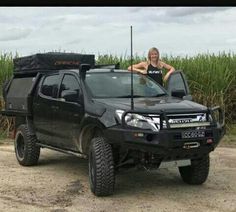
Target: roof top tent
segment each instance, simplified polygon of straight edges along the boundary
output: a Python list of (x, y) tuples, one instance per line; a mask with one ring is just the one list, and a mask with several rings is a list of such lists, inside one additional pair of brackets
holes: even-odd
[(26, 74), (39, 72), (63, 69), (78, 69), (81, 64), (88, 64), (92, 67), (96, 66), (95, 65), (95, 55), (89, 54), (66, 53), (64, 53), (50, 52), (48, 53), (39, 53), (34, 55), (23, 57), (17, 58), (13, 60), (14, 64), (14, 75), (21, 74)]
[(14, 66), (13, 76), (9, 83), (8, 82), (4, 90), (5, 102), (5, 113), (9, 115), (19, 114), (24, 115), (31, 115), (31, 106), (32, 94), (35, 87), (40, 77), (40, 73), (51, 72), (64, 69), (79, 69), (81, 64), (88, 64), (91, 68), (95, 67), (95, 55), (89, 54), (63, 53), (50, 52), (48, 53), (41, 53), (29, 56), (17, 58), (13, 60)]

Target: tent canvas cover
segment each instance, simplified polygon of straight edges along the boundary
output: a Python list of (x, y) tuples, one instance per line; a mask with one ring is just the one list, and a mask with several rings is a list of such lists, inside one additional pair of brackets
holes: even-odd
[(34, 72), (38, 70), (48, 70), (69, 69), (74, 69), (74, 68), (78, 69), (81, 63), (82, 64), (90, 64), (92, 68), (93, 67), (95, 66), (95, 55), (89, 54), (67, 53), (50, 52), (46, 53), (40, 53), (24, 57), (17, 58), (13, 60), (14, 66), (14, 73), (18, 73), (22, 72), (25, 73), (30, 72)]

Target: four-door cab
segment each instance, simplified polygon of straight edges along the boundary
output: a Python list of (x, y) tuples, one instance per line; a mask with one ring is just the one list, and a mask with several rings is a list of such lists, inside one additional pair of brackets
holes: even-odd
[[(206, 181), (209, 171), (209, 153), (215, 149), (224, 133), (224, 119), (220, 107), (208, 108), (192, 101), (186, 79), (181, 71), (176, 71), (170, 76), (165, 89), (146, 75), (133, 73), (133, 96), (131, 96), (131, 75), (129, 71), (99, 66), (89, 63), (83, 65), (80, 61), (79, 68), (66, 67), (54, 69), (43, 69), (24, 72), (20, 74), (15, 73), (13, 78), (6, 88), (6, 108), (3, 114), (16, 117), (16, 127), (15, 146), (16, 158), (21, 165), (25, 166), (37, 164), (40, 153), (40, 148), (44, 147), (86, 158), (88, 158), (89, 168), (89, 179), (92, 192), (98, 196), (105, 196), (113, 193), (115, 184), (115, 170), (126, 165), (142, 165), (147, 169), (165, 167), (170, 164), (174, 164), (178, 167), (183, 181), (189, 184), (201, 184)], [(134, 107), (131, 111), (131, 102), (133, 98)]]

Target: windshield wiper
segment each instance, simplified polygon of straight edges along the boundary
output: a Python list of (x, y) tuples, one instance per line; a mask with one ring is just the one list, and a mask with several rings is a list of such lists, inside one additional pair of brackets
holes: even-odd
[[(137, 98), (141, 97), (145, 98), (145, 97), (149, 98), (147, 97), (155, 97), (166, 96), (169, 94), (163, 93), (162, 94), (158, 94), (153, 96), (149, 96), (137, 95), (133, 95), (133, 98)], [(113, 98), (131, 98), (131, 95), (125, 95), (121, 96), (117, 96)]]
[(152, 97), (157, 97), (166, 96), (169, 94), (163, 93), (162, 94), (158, 94)]
[[(125, 95), (121, 96), (117, 96), (113, 98), (131, 98), (131, 95)], [(147, 97), (146, 96), (138, 95), (133, 95), (133, 98), (143, 97)]]

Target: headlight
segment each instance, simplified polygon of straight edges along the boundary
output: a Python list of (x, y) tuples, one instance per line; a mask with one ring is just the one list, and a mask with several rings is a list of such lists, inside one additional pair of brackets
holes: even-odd
[(207, 121), (207, 117), (205, 113), (204, 114), (200, 114), (197, 116), (197, 120), (195, 120), (199, 122), (203, 122)]
[[(157, 131), (159, 131), (160, 127), (160, 118), (155, 117), (144, 116), (139, 114), (131, 113), (127, 113), (125, 117), (125, 123), (129, 126), (130, 126), (142, 129)], [(125, 111), (120, 110), (116, 110), (116, 113), (120, 120), (121, 120), (122, 116), (124, 112)]]
[(202, 114), (199, 114), (196, 119), (196, 120), (193, 121), (202, 122), (212, 122), (213, 119), (212, 118), (211, 114), (208, 114), (209, 120), (207, 120), (207, 114), (206, 113)]

